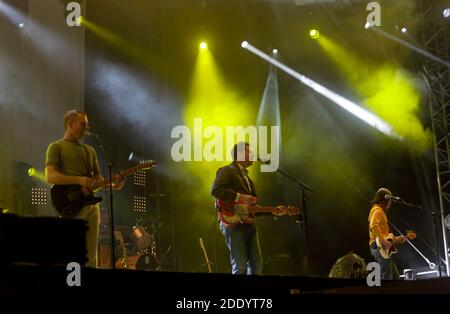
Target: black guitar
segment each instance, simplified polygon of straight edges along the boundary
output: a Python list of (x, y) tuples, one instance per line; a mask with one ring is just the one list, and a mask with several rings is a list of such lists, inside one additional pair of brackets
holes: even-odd
[[(62, 217), (74, 217), (81, 211), (84, 206), (96, 204), (102, 201), (102, 197), (96, 197), (94, 193), (109, 185), (109, 179), (105, 179), (95, 182), (89, 189), (78, 185), (54, 185), (51, 190), (51, 199), (54, 206), (58, 212)], [(125, 170), (120, 174), (113, 176), (112, 181), (114, 181), (120, 178), (120, 176), (126, 177), (140, 170), (150, 169), (151, 168), (157, 166), (157, 162), (152, 160), (147, 161), (143, 161), (135, 166)]]

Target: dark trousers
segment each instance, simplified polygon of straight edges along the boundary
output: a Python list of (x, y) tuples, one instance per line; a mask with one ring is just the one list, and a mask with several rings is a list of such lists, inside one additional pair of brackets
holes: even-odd
[(400, 278), (399, 272), (395, 262), (393, 258), (386, 259), (380, 254), (379, 249), (376, 244), (375, 242), (370, 245), (370, 251), (376, 262), (380, 265), (381, 277), (382, 280), (399, 280)]

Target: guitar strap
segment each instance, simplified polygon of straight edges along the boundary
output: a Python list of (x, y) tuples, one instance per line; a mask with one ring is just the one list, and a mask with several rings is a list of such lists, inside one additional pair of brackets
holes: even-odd
[(248, 190), (251, 192), (252, 192), (251, 184), (250, 183), (249, 179), (247, 175), (244, 175), (244, 179), (247, 185)]
[(89, 177), (93, 177), (94, 175), (94, 169), (92, 160), (90, 152), (86, 144), (82, 143), (81, 144), (84, 152), (83, 156), (82, 161), (85, 167), (86, 171)]
[(247, 176), (246, 178), (249, 186), (249, 190), (253, 196), (254, 192), (255, 193), (254, 189), (254, 185), (251, 179), (249, 179), (251, 178)]
[(252, 187), (251, 180), (248, 175), (248, 170), (244, 168), (243, 168), (239, 170), (241, 170), (241, 174), (244, 179), (245, 182), (248, 190), (250, 193), (251, 195), (254, 192)]

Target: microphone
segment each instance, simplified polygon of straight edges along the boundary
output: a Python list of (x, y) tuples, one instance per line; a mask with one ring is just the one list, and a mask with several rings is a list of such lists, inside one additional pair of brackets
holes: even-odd
[(269, 158), (265, 160), (264, 160), (259, 157), (258, 156), (257, 161), (263, 164), (268, 165), (271, 163), (271, 158)]
[(397, 201), (401, 200), (401, 198), (396, 196), (392, 196), (387, 194), (385, 195), (385, 199), (391, 199)]
[(92, 132), (88, 131), (85, 133), (86, 136), (94, 138), (99, 138), (99, 135), (96, 134)]

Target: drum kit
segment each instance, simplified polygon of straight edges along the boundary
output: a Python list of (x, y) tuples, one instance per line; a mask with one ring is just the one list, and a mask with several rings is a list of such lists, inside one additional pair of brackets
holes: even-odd
[(160, 261), (157, 252), (157, 246), (154, 237), (141, 225), (137, 224), (132, 227), (132, 231), (130, 237), (132, 239), (132, 243), (134, 247), (134, 254), (130, 256), (128, 255), (128, 251), (126, 246), (122, 239), (116, 235), (116, 238), (119, 238), (119, 247), (122, 252), (121, 257), (116, 262), (116, 268), (134, 269), (141, 270), (161, 270)]
[[(139, 270), (148, 270), (157, 271), (161, 270), (161, 265), (157, 250), (157, 244), (152, 232), (148, 232), (146, 228), (141, 224), (136, 223), (133, 227), (123, 226), (116, 227), (114, 233), (116, 241), (115, 242), (116, 246), (115, 250), (116, 254), (116, 259), (115, 268)], [(100, 245), (100, 267), (110, 267), (111, 263), (110, 258), (110, 246), (109, 241), (104, 241), (104, 245)], [(109, 235), (108, 230), (106, 230), (100, 234), (100, 242)]]

